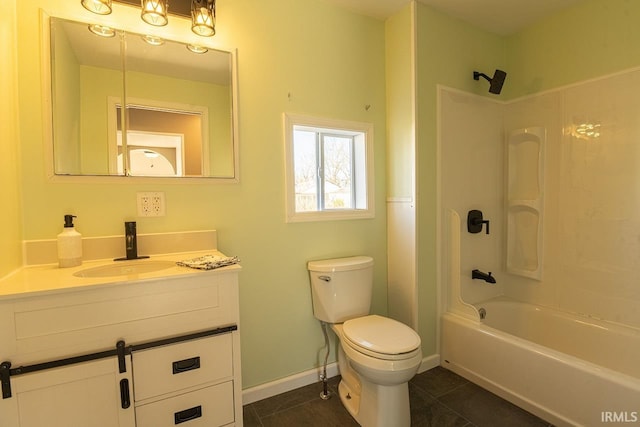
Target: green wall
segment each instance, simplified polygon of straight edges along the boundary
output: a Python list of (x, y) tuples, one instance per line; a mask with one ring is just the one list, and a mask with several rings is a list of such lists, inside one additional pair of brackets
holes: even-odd
[[(42, 89), (40, 85), (40, 59), (38, 7), (66, 19), (96, 19), (75, 2), (63, 0), (16, 2), (18, 27), (21, 152), (24, 230), (23, 239), (53, 239), (60, 230), (64, 213), (77, 214), (76, 226), (85, 237), (122, 234), (124, 220), (137, 220), (139, 233), (208, 229), (218, 229), (220, 250), (241, 257), (243, 268), (240, 278), (242, 359), (244, 387), (250, 387), (319, 366), (324, 341), (318, 320), (313, 317), (306, 261), (365, 253), (375, 258), (373, 312), (386, 314), (385, 122), (384, 57), (384, 22), (348, 12), (322, 0), (276, 0), (265, 2), (250, 0), (219, 1), (217, 34), (212, 42), (221, 47), (238, 48), (240, 163), (240, 184), (221, 184), (191, 181), (187, 184), (145, 183), (128, 179), (72, 181), (50, 180), (46, 175), (45, 131), (42, 119)], [(286, 224), (285, 220), (283, 112), (298, 113), (374, 123), (375, 198), (375, 219)], [(137, 191), (165, 191), (168, 215), (157, 218), (136, 218), (136, 195)], [(121, 6), (108, 19), (141, 22), (135, 9)], [(12, 218), (7, 227), (20, 221)], [(173, 31), (170, 23), (163, 31)]]
[(437, 267), (437, 85), (441, 84), (474, 93), (484, 94), (489, 89), (486, 81), (478, 82), (473, 80), (473, 71), (477, 70), (488, 74), (497, 68), (503, 69), (506, 63), (504, 41), (499, 37), (477, 29), (459, 20), (450, 17), (417, 2), (417, 51), (416, 66), (417, 82), (416, 158), (417, 166), (417, 248), (418, 314), (424, 355), (437, 353), (438, 300)]
[(2, 201), (0, 211), (0, 223), (4, 224), (2, 235), (0, 239), (0, 278), (5, 276), (20, 266), (22, 262), (21, 250), (22, 230), (22, 224), (20, 196), (19, 155), (18, 104), (18, 93), (15, 87), (17, 77), (16, 56), (16, 24), (15, 20), (16, 10), (15, 2), (4, 2), (0, 3), (0, 94), (0, 113), (1, 117), (0, 130), (0, 198)]
[(605, 75), (640, 65), (640, 50), (637, 45), (640, 38), (640, 2), (625, 0), (588, 0), (553, 15), (518, 33), (507, 38), (507, 64), (505, 70), (509, 73), (505, 87), (505, 93), (508, 98), (512, 98), (542, 91), (583, 80)]

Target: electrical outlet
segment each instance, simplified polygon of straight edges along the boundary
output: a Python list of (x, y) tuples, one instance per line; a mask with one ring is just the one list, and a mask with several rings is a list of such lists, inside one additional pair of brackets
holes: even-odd
[(138, 216), (152, 217), (165, 216), (165, 201), (164, 192), (137, 192), (137, 200)]

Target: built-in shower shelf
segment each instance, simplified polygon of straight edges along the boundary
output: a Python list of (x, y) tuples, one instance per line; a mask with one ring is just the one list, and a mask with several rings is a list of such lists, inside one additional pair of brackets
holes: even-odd
[(542, 205), (542, 201), (543, 200), (540, 199), (536, 200), (509, 200), (508, 203), (509, 206), (525, 206), (529, 207), (533, 209), (540, 209)]
[(544, 184), (544, 148), (546, 137), (546, 130), (541, 127), (531, 127), (512, 131), (509, 135), (507, 143), (508, 148), (507, 175), (507, 244), (506, 261), (507, 269), (510, 273), (538, 280), (542, 279), (542, 256)]

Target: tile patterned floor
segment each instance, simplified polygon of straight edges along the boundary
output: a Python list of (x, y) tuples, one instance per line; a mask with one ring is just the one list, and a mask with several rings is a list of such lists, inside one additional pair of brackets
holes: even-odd
[[(416, 376), (409, 382), (412, 426), (454, 427), (530, 427), (549, 427), (550, 424), (443, 368), (437, 367)], [(249, 427), (316, 427), (346, 427), (358, 425), (343, 407), (337, 394), (338, 376), (329, 380), (329, 386), (333, 395), (329, 400), (323, 401), (318, 397), (322, 389), (321, 384), (313, 384), (244, 406), (244, 426)]]

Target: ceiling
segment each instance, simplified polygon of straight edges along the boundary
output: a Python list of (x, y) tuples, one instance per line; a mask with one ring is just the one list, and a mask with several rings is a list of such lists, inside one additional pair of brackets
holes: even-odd
[[(508, 35), (516, 32), (545, 16), (584, 0), (418, 0), (418, 1), (444, 13), (461, 19), (487, 31), (501, 35)], [(356, 12), (381, 19), (385, 19), (395, 13), (411, 1), (409, 0), (328, 0)]]

